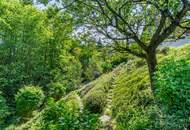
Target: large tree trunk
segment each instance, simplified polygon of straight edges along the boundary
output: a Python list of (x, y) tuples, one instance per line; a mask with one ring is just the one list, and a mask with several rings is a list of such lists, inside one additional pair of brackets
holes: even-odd
[(149, 73), (150, 83), (152, 92), (154, 93), (155, 92), (155, 88), (154, 79), (153, 78), (157, 63), (156, 52), (156, 50), (152, 50), (154, 51), (149, 51), (147, 54), (146, 60), (147, 62)]

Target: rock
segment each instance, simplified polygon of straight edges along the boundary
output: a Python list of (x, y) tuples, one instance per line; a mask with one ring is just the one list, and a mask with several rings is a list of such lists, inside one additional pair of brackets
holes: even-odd
[(103, 115), (100, 117), (100, 121), (104, 124), (106, 124), (109, 120), (110, 122), (111, 117), (107, 115)]

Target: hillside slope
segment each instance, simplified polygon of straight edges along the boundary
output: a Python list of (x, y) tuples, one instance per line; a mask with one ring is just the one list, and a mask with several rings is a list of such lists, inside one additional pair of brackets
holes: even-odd
[[(103, 75), (94, 81), (88, 84), (81, 87), (77, 91), (70, 93), (68, 97), (67, 95), (64, 99), (68, 101), (74, 98), (67, 98), (70, 97), (78, 97), (75, 99), (79, 102), (81, 109), (85, 109), (85, 107), (96, 113), (96, 112), (100, 113), (99, 120), (100, 118), (101, 124), (100, 129), (104, 130), (108, 129), (123, 130), (136, 130), (144, 128), (146, 129), (152, 129), (152, 126), (155, 125), (155, 118), (157, 118), (154, 113), (157, 106), (155, 105), (154, 98), (151, 92), (150, 87), (148, 75), (148, 71), (146, 65), (144, 61), (140, 59), (136, 59), (131, 61), (126, 64), (122, 64), (116, 68), (111, 72)], [(189, 55), (190, 45), (186, 45), (179, 48), (174, 48), (170, 49), (166, 54), (159, 53), (158, 55), (159, 61), (159, 65), (167, 59), (173, 57), (177, 59), (185, 57)], [(39, 121), (40, 123), (40, 114), (44, 111), (42, 111), (27, 123), (17, 127), (18, 130), (33, 129), (37, 130)]]

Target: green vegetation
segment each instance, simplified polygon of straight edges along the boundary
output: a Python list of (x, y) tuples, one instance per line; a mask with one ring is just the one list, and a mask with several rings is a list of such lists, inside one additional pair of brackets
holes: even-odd
[(4, 121), (9, 114), (9, 109), (6, 103), (6, 101), (4, 97), (0, 95), (0, 125), (4, 123)]
[(160, 45), (166, 41), (172, 40), (177, 38), (184, 37), (190, 26), (189, 18), (190, 4), (188, 0), (149, 0), (145, 1), (123, 0), (112, 1), (104, 0), (78, 0), (74, 1), (62, 0), (57, 1), (43, 0), (0, 0), (0, 130), (113, 130), (190, 130), (190, 45), (186, 45), (178, 48), (165, 47)]
[(183, 37), (184, 33), (188, 31), (190, 23), (188, 18), (190, 9), (190, 5), (188, 0), (169, 0), (171, 1), (157, 0), (121, 0), (112, 1), (104, 0), (97, 0), (93, 1), (85, 0), (78, 0), (73, 2), (69, 2), (66, 0), (62, 0), (63, 4), (62, 4), (71, 15), (73, 15), (77, 25), (82, 26), (87, 26), (88, 29), (92, 31), (92, 33), (88, 33), (89, 37), (93, 36), (94, 29), (100, 35), (104, 36), (106, 40), (105, 43), (108, 39), (113, 44), (113, 48), (118, 51), (122, 52), (126, 52), (135, 56), (139, 58), (144, 59), (147, 64), (149, 74), (151, 91), (155, 91), (156, 86), (154, 85), (154, 81), (153, 77), (156, 70), (157, 62), (157, 50), (163, 42), (169, 39), (177, 39)]
[(38, 109), (42, 104), (44, 101), (45, 96), (44, 96), (43, 92), (39, 87), (33, 86), (24, 86), (26, 87), (22, 88), (19, 90), (18, 91), (15, 97), (16, 107), (16, 112), (23, 117), (30, 117), (32, 113), (32, 111)]
[[(151, 129), (149, 130), (162, 129), (166, 130), (171, 129), (183, 129), (187, 128), (189, 123), (188, 112), (188, 102), (189, 98), (188, 89), (188, 82), (184, 82), (189, 79), (187, 78), (189, 64), (188, 51), (190, 45), (177, 49), (169, 49), (168, 55), (158, 54), (161, 59), (155, 76), (157, 83), (156, 97), (154, 97), (150, 88), (150, 84), (148, 76), (148, 71), (143, 60), (135, 59), (125, 64), (119, 66), (111, 72), (103, 75), (91, 83), (86, 85), (80, 89), (70, 93), (62, 99), (55, 103), (52, 99), (48, 100), (48, 104), (45, 109), (25, 124), (18, 127), (18, 129), (32, 128), (35, 129), (56, 129), (60, 128), (91, 129), (101, 128), (101, 123), (99, 123), (98, 118), (107, 108), (107, 101), (109, 90), (112, 89), (112, 104), (110, 109), (112, 118), (111, 124), (114, 129), (119, 130), (129, 129), (130, 130), (136, 130)], [(101, 108), (101, 111), (93, 111), (96, 109), (90, 109), (92, 106)], [(71, 122), (81, 122), (76, 125), (68, 123)], [(176, 80), (175, 79), (176, 76), (182, 79)], [(180, 87), (182, 81), (185, 85)], [(173, 57), (179, 57), (175, 61)], [(172, 77), (176, 82), (172, 82)], [(167, 70), (168, 64), (170, 66)], [(89, 107), (87, 103), (89, 100)], [(98, 115), (92, 113), (99, 113)], [(62, 122), (67, 120), (68, 122)], [(83, 123), (88, 125), (83, 125)], [(60, 122), (64, 123), (60, 124)], [(170, 95), (172, 96), (165, 96)]]
[(100, 115), (103, 111), (106, 104), (107, 93), (110, 88), (110, 83), (112, 78), (110, 77), (112, 77), (112, 73), (106, 75), (101, 77), (93, 86), (93, 88), (89, 91), (88, 92), (83, 98), (84, 102), (84, 107), (93, 113), (100, 113)]
[(99, 91), (91, 93), (90, 92), (89, 96), (87, 95), (84, 100), (84, 104), (86, 109), (87, 109), (93, 113), (102, 113), (104, 108), (106, 104), (106, 98), (105, 93), (101, 92), (102, 91)]
[[(189, 45), (178, 49), (170, 49), (169, 53), (170, 54), (166, 56), (160, 55), (161, 59), (160, 63), (157, 68), (157, 71), (155, 75), (156, 83), (157, 88), (155, 93), (156, 97), (154, 97), (150, 89), (150, 83), (148, 79), (147, 69), (145, 65), (139, 66), (139, 61), (138, 59), (133, 62), (126, 64), (121, 73), (115, 80), (116, 87), (114, 89), (113, 106), (112, 110), (117, 123), (116, 129), (120, 130), (126, 129), (133, 130), (152, 129), (150, 130), (161, 129), (165, 130), (172, 129), (177, 129), (181, 130), (187, 128), (189, 124), (188, 107), (189, 95), (188, 97), (189, 87), (188, 83), (189, 65), (189, 55), (188, 48), (189, 50)], [(177, 60), (174, 60), (174, 57), (176, 57)]]
[[(48, 107), (47, 107), (42, 115), (43, 117), (42, 121), (43, 119), (42, 129), (47, 130), (54, 130), (61, 129), (65, 130), (70, 129), (76, 130), (75, 129), (81, 130), (96, 129), (98, 128), (98, 116), (85, 112), (87, 111), (80, 112), (77, 106), (76, 107), (77, 102), (73, 105), (74, 101), (70, 101), (66, 102), (64, 100), (60, 100), (60, 101), (56, 103), (52, 103), (48, 104)], [(74, 100), (72, 99), (71, 99), (69, 100)]]
[(156, 81), (157, 87), (156, 97), (159, 102), (160, 102), (160, 106), (162, 110), (165, 117), (162, 122), (168, 122), (164, 124), (163, 123), (165, 129), (182, 129), (186, 126), (188, 126), (190, 122), (189, 117), (189, 107), (190, 103), (189, 90), (190, 89), (189, 84), (189, 73), (190, 67), (189, 60), (189, 56), (184, 59), (176, 60), (171, 59), (163, 64), (158, 66), (158, 70), (156, 74), (156, 78), (157, 82)]
[(66, 87), (62, 84), (58, 82), (53, 82), (49, 84), (48, 87), (49, 88), (48, 93), (50, 96), (51, 98), (52, 96), (55, 100), (59, 100), (62, 96), (65, 96), (66, 92)]
[[(152, 108), (153, 103), (154, 104), (153, 96), (150, 89), (150, 83), (149, 81), (147, 68), (145, 66), (139, 67), (137, 67), (137, 63), (133, 62), (132, 63), (126, 64), (126, 65), (123, 69), (122, 73), (118, 75), (118, 76), (115, 81), (116, 86), (113, 91), (113, 115), (116, 117), (117, 127), (116, 129), (120, 130), (121, 129), (122, 130), (126, 128), (130, 130), (150, 129), (150, 126), (154, 124), (152, 124), (154, 118), (151, 119), (150, 115), (148, 115), (148, 110), (149, 112)], [(136, 68), (134, 72), (131, 72), (135, 69), (133, 68)]]

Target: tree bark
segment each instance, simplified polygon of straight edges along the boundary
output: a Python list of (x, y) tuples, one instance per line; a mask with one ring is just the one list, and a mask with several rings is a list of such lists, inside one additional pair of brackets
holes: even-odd
[(148, 51), (147, 54), (146, 59), (148, 67), (149, 73), (150, 83), (152, 92), (154, 93), (155, 92), (155, 88), (154, 79), (153, 78), (157, 63), (156, 52), (156, 50), (151, 50), (153, 51)]

